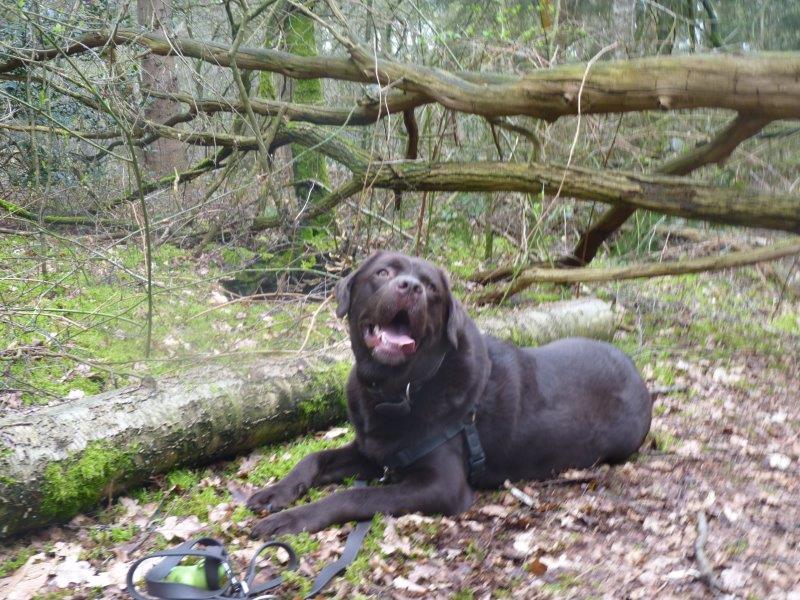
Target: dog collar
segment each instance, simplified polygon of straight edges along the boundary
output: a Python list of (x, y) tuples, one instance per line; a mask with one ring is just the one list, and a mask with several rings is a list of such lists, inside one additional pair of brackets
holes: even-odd
[[(407, 382), (403, 396), (400, 401), (394, 401), (382, 402), (375, 405), (375, 411), (383, 416), (406, 416), (410, 414), (412, 407), (411, 394), (422, 388), (423, 385), (438, 373), (448, 353), (444, 352), (435, 367), (425, 375), (419, 379), (417, 383), (413, 383), (411, 379)], [(380, 393), (379, 383), (374, 381), (368, 384), (369, 389), (376, 393)]]

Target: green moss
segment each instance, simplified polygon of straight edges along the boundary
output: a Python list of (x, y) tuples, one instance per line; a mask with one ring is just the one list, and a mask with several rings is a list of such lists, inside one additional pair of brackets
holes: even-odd
[(112, 491), (114, 483), (123, 479), (134, 466), (133, 457), (136, 452), (135, 448), (127, 449), (116, 448), (105, 442), (92, 442), (81, 452), (67, 460), (51, 464), (47, 467), (44, 474), (43, 495), (41, 507), (43, 514), (49, 517), (59, 517), (68, 518), (82, 510), (98, 503), (102, 497)]
[(653, 429), (649, 434), (654, 448), (659, 451), (667, 453), (671, 452), (679, 446), (680, 440), (670, 432)]
[(195, 489), (174, 498), (166, 504), (165, 514), (177, 516), (186, 516), (195, 515), (201, 520), (208, 519), (208, 510), (221, 503), (230, 501), (231, 495), (227, 490), (210, 487), (202, 487), (204, 488)]
[(352, 365), (347, 361), (341, 361), (330, 365), (315, 372), (312, 376), (309, 396), (300, 402), (298, 408), (304, 419), (309, 420), (318, 418), (322, 415), (329, 415), (331, 411), (344, 416), (347, 402), (345, 388)]
[(800, 335), (800, 315), (787, 312), (775, 318), (772, 323), (775, 328), (790, 334)]
[(109, 546), (130, 541), (139, 532), (139, 527), (133, 524), (125, 526), (113, 526), (106, 529), (100, 529), (91, 531), (90, 536), (94, 542), (101, 546)]
[[(324, 156), (317, 152), (309, 151), (302, 146), (293, 143), (292, 148), (295, 189), (299, 200), (305, 201), (308, 193), (308, 182), (315, 182), (327, 188), (329, 184), (327, 167)], [(294, 54), (302, 56), (317, 56), (314, 22), (309, 18), (297, 12), (292, 12), (287, 19), (286, 32), (286, 46), (288, 51)], [(292, 95), (293, 102), (307, 104), (317, 104), (323, 102), (322, 79), (308, 79), (306, 80), (295, 80)], [(321, 195), (322, 190), (316, 186), (312, 202), (316, 201)]]
[(177, 469), (168, 473), (166, 478), (168, 487), (176, 487), (183, 490), (190, 489), (199, 484), (201, 477), (198, 472), (185, 469)]
[(311, 435), (300, 438), (288, 444), (282, 444), (266, 447), (264, 456), (255, 466), (248, 476), (249, 481), (255, 485), (261, 485), (272, 479), (279, 479), (283, 477), (304, 457), (313, 452), (338, 447), (346, 443), (352, 438), (352, 434), (331, 440)]
[(301, 533), (281, 536), (281, 540), (294, 548), (298, 555), (302, 555), (318, 551), (320, 548), (320, 542), (306, 532)]
[(543, 584), (543, 589), (555, 595), (560, 595), (567, 594), (573, 588), (581, 585), (581, 579), (576, 575), (567, 573), (562, 575), (555, 582)]

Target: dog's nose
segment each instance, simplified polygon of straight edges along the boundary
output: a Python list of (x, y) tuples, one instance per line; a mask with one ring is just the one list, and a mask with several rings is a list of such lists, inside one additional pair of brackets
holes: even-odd
[(395, 278), (395, 287), (401, 294), (408, 295), (412, 294), (417, 295), (421, 293), (423, 288), (421, 282), (415, 278), (410, 276), (399, 276)]

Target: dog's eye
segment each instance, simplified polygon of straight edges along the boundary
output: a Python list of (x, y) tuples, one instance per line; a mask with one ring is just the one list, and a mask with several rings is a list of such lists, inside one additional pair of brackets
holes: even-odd
[(427, 287), (429, 291), (433, 293), (437, 293), (437, 286), (432, 283), (427, 283)]
[(376, 275), (379, 277), (385, 277), (389, 276), (389, 271), (384, 268), (377, 270)]

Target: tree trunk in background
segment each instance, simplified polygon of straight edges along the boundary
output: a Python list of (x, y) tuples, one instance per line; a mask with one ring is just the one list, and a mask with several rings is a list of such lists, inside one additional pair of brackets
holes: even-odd
[[(152, 476), (185, 465), (203, 463), (244, 452), (266, 443), (282, 441), (303, 432), (317, 429), (345, 420), (344, 384), (353, 360), (344, 342), (334, 349), (307, 355), (265, 358), (231, 366), (207, 365), (179, 377), (161, 379), (151, 385), (141, 385), (47, 407), (41, 407), (0, 418), (0, 538), (50, 523), (67, 521), (80, 511), (93, 507), (105, 497), (146, 481)], [(571, 335), (611, 340), (615, 327), (614, 313), (608, 304), (596, 299), (581, 299), (476, 318), (483, 331), (517, 343), (533, 346)]]
[[(321, 199), (329, 188), (328, 172), (324, 156), (293, 143), (291, 149), (293, 172), (293, 184), (299, 209), (312, 205)], [(317, 52), (314, 21), (298, 12), (292, 12), (286, 22), (286, 51), (301, 56), (317, 56)], [(287, 89), (289, 96), (288, 101), (303, 104), (321, 104), (323, 100), (322, 80), (318, 79), (308, 79), (306, 80), (291, 80), (291, 87)]]
[[(151, 89), (163, 93), (179, 93), (177, 72), (175, 66), (176, 57), (170, 56), (160, 56), (153, 54), (146, 54), (141, 60), (142, 72), (141, 76), (142, 94), (144, 101), (144, 116), (147, 120), (162, 123), (175, 111), (175, 103), (167, 99), (151, 97), (147, 91)], [(187, 164), (186, 147), (180, 141), (162, 138), (145, 148), (143, 154), (145, 165), (151, 176), (158, 176), (183, 170)], [(137, 0), (137, 17), (139, 25), (150, 31), (167, 33), (172, 15), (172, 0)]]
[(626, 58), (629, 54), (629, 49), (633, 40), (633, 30), (635, 19), (636, 0), (613, 0), (612, 11), (612, 29), (615, 40), (619, 44), (614, 53), (614, 57), (620, 59)]

